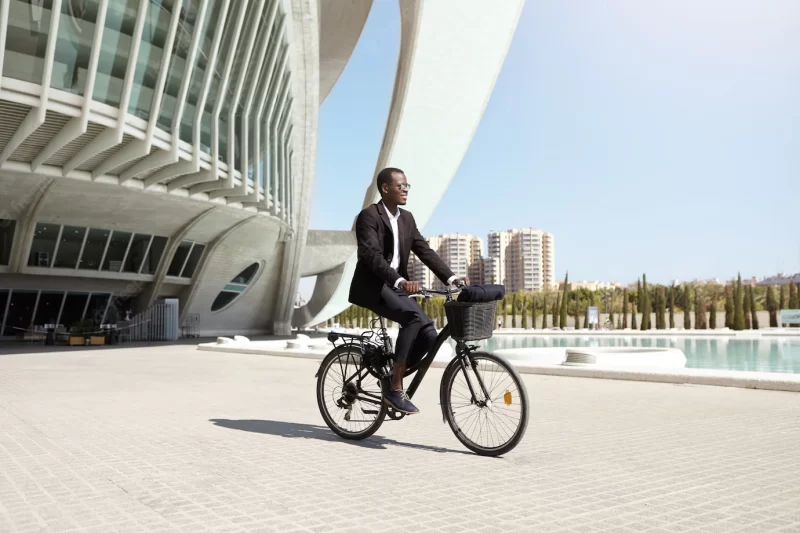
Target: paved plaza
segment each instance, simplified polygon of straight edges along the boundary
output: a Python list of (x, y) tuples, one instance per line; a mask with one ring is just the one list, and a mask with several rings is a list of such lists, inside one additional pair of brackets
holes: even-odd
[(217, 354), (183, 345), (0, 355), (0, 532), (80, 531), (85, 532), (407, 532), (411, 531), (552, 532), (671, 532), (800, 531), (800, 394), (729, 388), (524, 375), (533, 408), (526, 438), (512, 454), (496, 459), (475, 456), (462, 447), (442, 420), (437, 393), (441, 370), (432, 369), (417, 398), (422, 414), (399, 422), (387, 422), (372, 439), (355, 444), (338, 439), (325, 427), (316, 407), (314, 374), (319, 362), (253, 355)]

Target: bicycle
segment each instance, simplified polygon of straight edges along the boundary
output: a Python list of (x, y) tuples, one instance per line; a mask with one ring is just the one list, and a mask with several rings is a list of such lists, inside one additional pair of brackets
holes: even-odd
[[(507, 453), (517, 446), (525, 434), (528, 421), (528, 398), (525, 386), (517, 370), (503, 358), (497, 355), (478, 351), (479, 346), (467, 343), (492, 337), (497, 303), (469, 304), (454, 301), (452, 296), (460, 290), (440, 291), (422, 288), (416, 296), (431, 298), (433, 294), (446, 296), (445, 306), (449, 323), (440, 331), (432, 348), (422, 359), (408, 368), (403, 378), (416, 374), (406, 392), (410, 399), (414, 395), (444, 342), (451, 336), (456, 340), (455, 355), (444, 370), (439, 393), (443, 419), (463, 445), (479, 455), (498, 456)], [(368, 438), (378, 430), (387, 417), (391, 420), (401, 420), (405, 415), (384, 403), (382, 393), (389, 387), (393, 364), (392, 340), (387, 332), (384, 317), (371, 320), (371, 329), (359, 335), (331, 332), (327, 337), (334, 347), (325, 357), (315, 375), (317, 402), (323, 418), (330, 429), (342, 438), (356, 440)], [(488, 370), (489, 365), (497, 369), (493, 373)], [(338, 370), (338, 378), (333, 375)]]

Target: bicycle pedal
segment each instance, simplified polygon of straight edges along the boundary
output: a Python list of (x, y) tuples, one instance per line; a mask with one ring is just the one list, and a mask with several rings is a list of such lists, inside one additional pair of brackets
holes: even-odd
[(400, 420), (406, 416), (406, 414), (398, 411), (390, 407), (387, 412), (387, 416), (391, 419), (396, 421)]

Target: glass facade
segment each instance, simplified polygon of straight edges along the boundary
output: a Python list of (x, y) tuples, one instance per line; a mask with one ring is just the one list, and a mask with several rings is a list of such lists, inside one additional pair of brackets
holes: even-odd
[(122, 268), (123, 262), (132, 236), (131, 232), (127, 232), (114, 230), (110, 239), (103, 263), (102, 270), (114, 272), (120, 272)]
[(205, 244), (197, 243), (190, 241), (182, 241), (177, 248), (169, 267), (167, 274), (168, 276), (189, 278), (193, 276), (205, 249)]
[(74, 93), (82, 96), (85, 88), (88, 67), (99, 5), (98, 1), (85, 1), (81, 2), (63, 1), (61, 9), (58, 30), (58, 40), (55, 50), (53, 71), (51, 81), (51, 87)]
[(9, 264), (12, 250), (16, 225), (16, 221), (8, 219), (4, 219), (0, 218), (0, 266), (4, 266)]
[(91, 228), (89, 230), (79, 264), (79, 269), (90, 270), (99, 270), (107, 242), (111, 232), (108, 230)]
[(43, 223), (37, 223), (35, 230), (34, 237), (29, 256), (28, 265), (40, 267), (51, 267), (55, 250), (59, 238), (60, 230), (60, 226), (55, 224)]
[(137, 11), (140, 3), (138, 0), (122, 0), (109, 3), (107, 10), (93, 98), (114, 107), (119, 107), (126, 70), (132, 45), (132, 37), (135, 27)]
[(86, 228), (71, 226), (65, 226), (62, 230), (54, 266), (58, 268), (75, 268), (77, 264), (86, 233)]
[(60, 325), (59, 331), (68, 332), (71, 327), (84, 319), (92, 319), (97, 326), (109, 320), (107, 311), (112, 295), (108, 293), (95, 293), (66, 291), (38, 290), (0, 289), (0, 336), (15, 337), (32, 328), (42, 328), (48, 324)]
[[(37, 223), (28, 262), (29, 266), (48, 267), (116, 272), (154, 274), (162, 255), (168, 239), (164, 237), (140, 234), (119, 230), (111, 230), (73, 226), (64, 226), (48, 223)], [(3, 259), (2, 248), (6, 234), (10, 233), (8, 248), (10, 253), (11, 239), (13, 235), (13, 224), (5, 227), (0, 224), (0, 259)]]

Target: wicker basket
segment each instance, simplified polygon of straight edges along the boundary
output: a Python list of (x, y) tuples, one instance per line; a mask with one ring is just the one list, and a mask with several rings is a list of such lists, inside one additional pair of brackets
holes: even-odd
[(494, 331), (497, 302), (474, 303), (453, 301), (445, 303), (445, 309), (450, 329), (451, 337), (458, 341), (476, 341), (490, 338)]

